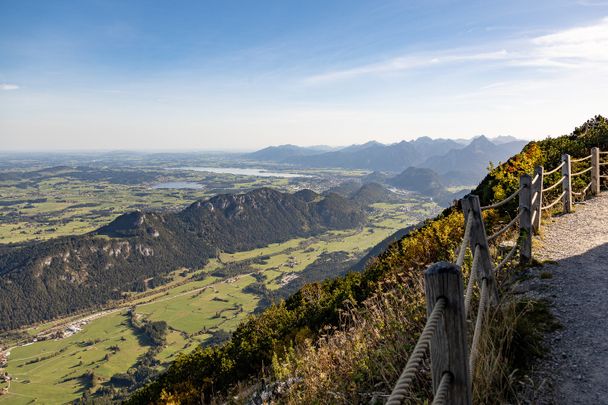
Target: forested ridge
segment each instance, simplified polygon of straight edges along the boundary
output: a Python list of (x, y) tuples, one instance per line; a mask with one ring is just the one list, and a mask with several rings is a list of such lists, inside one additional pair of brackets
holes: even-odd
[(110, 223), (89, 234), (59, 238), (12, 249), (4, 249), (0, 253), (0, 330), (11, 329), (105, 304), (112, 300), (120, 299), (124, 292), (139, 289), (144, 279), (158, 278), (181, 267), (199, 268), (221, 251), (232, 252), (251, 249), (301, 236), (315, 235), (328, 229), (344, 229), (356, 227), (366, 219), (360, 205), (333, 193), (324, 197), (313, 192), (283, 193), (266, 187), (243, 194), (227, 194), (196, 202), (178, 213), (162, 213), (136, 211), (120, 216)]
[[(290, 376), (298, 380), (283, 394), (287, 403), (327, 403), (338, 397), (340, 403), (369, 402), (368, 392), (388, 394), (404, 363), (400, 356), (385, 357), (384, 350), (396, 339), (414, 344), (424, 324), (425, 303), (423, 295), (402, 295), (419, 289), (424, 268), (435, 261), (454, 260), (453, 253), (462, 238), (462, 213), (454, 206), (389, 246), (361, 272), (353, 272), (341, 277), (323, 282), (307, 284), (286, 300), (278, 302), (258, 315), (250, 317), (238, 326), (229, 341), (216, 347), (198, 348), (190, 354), (180, 356), (158, 379), (131, 397), (129, 403), (136, 404), (165, 403), (193, 403), (208, 402), (211, 398), (252, 394), (261, 378), (280, 381)], [(473, 192), (479, 196), (483, 205), (502, 199), (519, 188), (519, 175), (532, 172), (536, 165), (551, 167), (558, 165), (562, 152), (576, 157), (586, 156), (591, 147), (608, 148), (608, 120), (598, 115), (567, 135), (528, 143), (523, 150), (498, 167), (493, 168)], [(393, 324), (382, 322), (378, 328), (379, 334), (369, 334), (370, 324), (362, 323), (372, 306), (399, 311), (399, 322)], [(340, 335), (341, 328), (346, 328), (343, 341), (353, 346), (335, 348), (329, 344), (334, 335)], [(500, 209), (496, 215), (509, 215), (516, 207), (517, 202)], [(345, 313), (352, 314), (345, 325)], [(361, 340), (353, 340), (352, 336), (359, 336)]]

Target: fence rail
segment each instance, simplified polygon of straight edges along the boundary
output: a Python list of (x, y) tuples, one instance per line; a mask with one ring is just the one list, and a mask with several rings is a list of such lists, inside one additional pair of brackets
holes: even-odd
[[(527, 174), (521, 176), (519, 188), (503, 200), (481, 207), (478, 196), (469, 194), (460, 201), (465, 220), (463, 239), (457, 252), (456, 263), (441, 262), (432, 264), (425, 272), (424, 277), (427, 308), (427, 322), (388, 400), (389, 405), (401, 404), (405, 400), (428, 349), (430, 353), (434, 397), (433, 404), (461, 404), (468, 405), (472, 403), (472, 382), (479, 350), (479, 344), (487, 311), (498, 302), (498, 291), (494, 276), (519, 253), (519, 264), (528, 264), (532, 259), (532, 235), (540, 232), (543, 213), (562, 203), (562, 213), (572, 212), (573, 196), (586, 196), (589, 189), (592, 196), (599, 195), (602, 179), (608, 177), (600, 172), (601, 167), (608, 164), (599, 160), (608, 151), (602, 152), (597, 148), (592, 148), (590, 155), (575, 159), (564, 153), (558, 166), (546, 172), (542, 166), (535, 167), (534, 178)], [(507, 223), (488, 237), (481, 211), (499, 208), (511, 201), (518, 197), (518, 213)], [(515, 237), (509, 250), (503, 257), (491, 258), (490, 243), (500, 240), (503, 235), (511, 235)], [(476, 285), (480, 291), (473, 331), (468, 331), (466, 326), (470, 316), (472, 298)], [(572, 177), (590, 174), (590, 181), (583, 190), (576, 192), (572, 190)], [(471, 253), (470, 277), (464, 290), (461, 269), (464, 265), (467, 251)], [(545, 188), (544, 183), (545, 178), (561, 170), (562, 176), (557, 182)], [(544, 203), (546, 195), (561, 185), (561, 193), (550, 203)], [(572, 163), (581, 163), (590, 160), (590, 167), (572, 173)]]

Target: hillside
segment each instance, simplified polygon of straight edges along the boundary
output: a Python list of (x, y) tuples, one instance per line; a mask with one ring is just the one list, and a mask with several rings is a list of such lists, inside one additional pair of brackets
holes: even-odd
[(385, 186), (375, 182), (368, 182), (362, 183), (355, 181), (349, 181), (340, 184), (327, 190), (324, 194), (327, 195), (334, 193), (338, 194), (353, 201), (363, 206), (365, 206), (380, 202), (395, 203), (402, 201), (402, 197), (386, 188)]
[(431, 169), (423, 168), (409, 167), (397, 176), (388, 179), (387, 182), (395, 187), (406, 190), (414, 191), (433, 198), (439, 204), (445, 206), (449, 204), (462, 193), (450, 193), (443, 184), (438, 174)]
[[(214, 348), (198, 349), (174, 363), (158, 380), (133, 396), (129, 402), (133, 404), (193, 402), (202, 398), (221, 397), (229, 393), (233, 398), (245, 401), (269, 382), (258, 385), (256, 379), (263, 366), (271, 379), (285, 384), (281, 394), (285, 403), (324, 403), (339, 398), (342, 403), (369, 403), (371, 394), (385, 396), (392, 388), (405, 362), (409, 350), (422, 330), (426, 308), (421, 287), (422, 272), (431, 263), (443, 260), (454, 261), (453, 253), (463, 237), (462, 214), (454, 206), (386, 248), (363, 272), (354, 272), (334, 280), (306, 285), (290, 298), (271, 307), (258, 316), (240, 324), (229, 342)], [(475, 190), (482, 204), (489, 204), (519, 188), (519, 175), (532, 171), (535, 165), (542, 164), (553, 168), (558, 162), (562, 152), (584, 157), (592, 146), (608, 147), (608, 120), (598, 116), (578, 128), (570, 135), (529, 143), (524, 149), (488, 174)], [(428, 397), (424, 389), (413, 402), (424, 402)], [(506, 206), (503, 214), (513, 214), (512, 207)], [(285, 382), (296, 377), (294, 386), (286, 386)], [(231, 389), (239, 382), (239, 389)]]
[(122, 215), (110, 223), (87, 235), (60, 238), (3, 251), (0, 255), (0, 329), (10, 329), (67, 314), (121, 298), (123, 293), (136, 289), (145, 279), (156, 278), (160, 284), (165, 274), (180, 267), (199, 268), (221, 251), (232, 252), (251, 249), (300, 236), (314, 235), (329, 229), (344, 229), (356, 227), (364, 221), (365, 216), (359, 205), (336, 194), (321, 197), (311, 191), (294, 194), (282, 193), (266, 187), (243, 194), (227, 194), (196, 202), (179, 212), (163, 214), (137, 211)]
[(373, 182), (366, 183), (351, 196), (351, 199), (363, 206), (381, 202), (396, 203), (402, 201), (402, 197), (392, 191), (389, 190), (380, 184)]

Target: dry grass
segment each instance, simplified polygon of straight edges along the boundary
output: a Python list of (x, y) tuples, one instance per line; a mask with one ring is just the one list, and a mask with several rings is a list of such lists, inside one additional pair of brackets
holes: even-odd
[(547, 332), (559, 327), (559, 325), (552, 316), (547, 303), (542, 301), (526, 300), (517, 300), (507, 295), (501, 303), (489, 312), (480, 341), (480, 353), (474, 373), (473, 388), (474, 403), (487, 404), (494, 404), (513, 403), (516, 393), (516, 384), (530, 367), (532, 361), (546, 353), (543, 344), (543, 335)]
[[(289, 404), (299, 404), (304, 403), (327, 404), (382, 403), (390, 393), (425, 323), (424, 295), (421, 281), (410, 288), (393, 288), (366, 301), (362, 308), (344, 313), (342, 327), (338, 329), (332, 329), (314, 345), (309, 340), (301, 347), (288, 353), (280, 361), (277, 357), (273, 363), (273, 370), (276, 377), (282, 380), (294, 375), (302, 380), (280, 401)], [(417, 403), (429, 396), (430, 384), (429, 378), (423, 378), (416, 384), (417, 392), (411, 394), (411, 401)], [(424, 366), (428, 371), (428, 363)]]
[[(330, 329), (316, 344), (306, 341), (304, 345), (287, 351), (282, 357), (275, 357), (272, 367), (273, 378), (284, 381), (295, 376), (300, 381), (277, 401), (288, 404), (312, 403), (324, 404), (384, 403), (400, 373), (423, 327), (426, 318), (422, 282), (409, 288), (394, 288), (398, 283), (392, 283), (392, 289), (369, 299), (361, 309), (344, 312), (342, 327)], [(516, 300), (506, 295), (501, 303), (488, 312), (480, 342), (480, 351), (474, 376), (474, 404), (508, 403), (514, 399), (516, 383), (529, 366), (531, 360), (543, 354), (542, 338), (545, 332), (557, 327), (545, 302)], [(427, 361), (409, 396), (408, 403), (422, 403), (432, 397)]]

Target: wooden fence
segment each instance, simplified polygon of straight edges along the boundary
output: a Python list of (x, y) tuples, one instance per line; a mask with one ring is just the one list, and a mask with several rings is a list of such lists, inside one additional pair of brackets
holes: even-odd
[[(601, 174), (601, 168), (608, 164), (600, 159), (608, 153), (593, 147), (590, 155), (576, 159), (567, 154), (563, 155), (559, 166), (546, 172), (542, 166), (536, 168), (533, 177), (527, 174), (520, 177), (520, 186), (514, 193), (499, 202), (481, 207), (478, 196), (470, 194), (460, 200), (465, 219), (464, 236), (457, 253), (456, 263), (441, 262), (433, 264), (425, 271), (424, 278), (428, 317), (425, 327), (414, 349), (387, 402), (390, 405), (400, 404), (405, 400), (428, 349), (430, 351), (431, 369), (434, 397), (433, 404), (472, 404), (472, 376), (477, 362), (479, 342), (487, 310), (498, 301), (499, 295), (494, 276), (519, 252), (519, 262), (523, 265), (530, 263), (532, 256), (532, 235), (540, 233), (543, 212), (555, 208), (561, 201), (563, 213), (571, 213), (575, 197), (585, 198), (588, 193), (592, 196), (599, 195), (601, 180), (608, 177)], [(488, 237), (481, 212), (503, 206), (516, 198), (518, 202), (517, 214), (504, 226)], [(503, 258), (497, 262), (491, 256), (491, 246), (496, 247), (498, 240), (513, 234), (517, 237), (511, 245), (503, 244)], [(479, 302), (472, 332), (467, 330), (467, 321), (470, 315), (471, 300), (476, 284), (479, 289)], [(470, 275), (466, 289), (464, 289), (461, 268), (464, 264), (467, 248), (472, 254)], [(573, 180), (579, 176), (589, 176), (590, 182), (578, 192), (573, 190)], [(545, 187), (545, 181), (561, 173), (557, 181)], [(547, 196), (554, 194), (561, 188), (561, 193), (551, 201), (545, 202)], [(588, 167), (572, 173), (572, 164)]]

